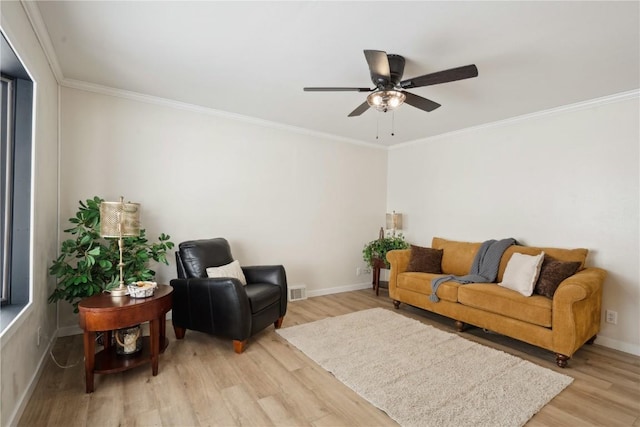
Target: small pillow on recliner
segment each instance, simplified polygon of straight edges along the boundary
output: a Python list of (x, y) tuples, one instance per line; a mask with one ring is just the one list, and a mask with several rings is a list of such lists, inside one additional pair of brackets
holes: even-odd
[(217, 267), (210, 267), (206, 268), (207, 276), (210, 278), (235, 278), (239, 280), (243, 285), (247, 285), (246, 279), (241, 268), (238, 259), (228, 264)]
[(410, 259), (406, 271), (409, 272), (419, 272), (439, 274), (442, 274), (441, 263), (443, 252), (443, 250), (423, 247), (411, 245)]
[(562, 281), (574, 274), (580, 266), (581, 262), (563, 262), (555, 259), (547, 255), (544, 258), (539, 277), (534, 289), (534, 293), (548, 297), (553, 298), (555, 292)]

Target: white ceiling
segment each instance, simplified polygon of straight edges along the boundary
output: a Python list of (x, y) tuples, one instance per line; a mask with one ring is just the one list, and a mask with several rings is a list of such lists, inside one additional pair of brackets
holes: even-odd
[[(46, 1), (36, 3), (54, 51), (54, 70), (63, 84), (73, 85), (79, 81), (169, 99), (358, 141), (392, 145), (640, 88), (640, 2), (602, 1), (463, 2), (291, 1), (130, 2)], [(395, 136), (391, 136), (392, 115), (369, 110), (360, 117), (348, 118), (347, 114), (365, 100), (366, 92), (302, 92), (304, 86), (372, 86), (363, 49), (376, 49), (406, 57), (405, 78), (475, 63), (480, 73), (477, 78), (410, 90), (443, 105), (429, 114), (405, 104), (395, 113)], [(376, 127), (379, 126), (380, 139), (376, 141)], [(36, 28), (42, 38), (43, 28)]]

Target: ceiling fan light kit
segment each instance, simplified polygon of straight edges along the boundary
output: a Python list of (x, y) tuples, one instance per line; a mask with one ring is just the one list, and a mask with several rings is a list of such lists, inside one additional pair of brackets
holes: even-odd
[(406, 98), (405, 94), (399, 91), (393, 90), (378, 91), (373, 92), (367, 96), (367, 101), (368, 105), (374, 108), (379, 111), (384, 112), (395, 109), (404, 103)]
[(349, 117), (359, 116), (371, 107), (382, 112), (390, 111), (405, 103), (427, 112), (432, 111), (441, 106), (439, 103), (406, 91), (408, 89), (450, 82), (479, 76), (476, 65), (469, 65), (423, 75), (401, 81), (404, 70), (405, 60), (402, 56), (375, 50), (364, 50), (364, 54), (368, 64), (372, 83), (376, 86), (372, 89), (359, 87), (305, 87), (303, 91), (346, 91), (371, 92), (365, 101), (349, 114)]

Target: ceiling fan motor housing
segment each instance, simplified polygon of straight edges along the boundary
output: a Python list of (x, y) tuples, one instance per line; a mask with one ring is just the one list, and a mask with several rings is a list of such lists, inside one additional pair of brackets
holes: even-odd
[(371, 74), (371, 78), (374, 85), (380, 90), (390, 90), (400, 86), (400, 82), (403, 75), (405, 63), (405, 59), (403, 56), (395, 54), (387, 54), (389, 69), (389, 77), (377, 74), (372, 71)]
[(390, 81), (385, 89), (391, 89), (400, 86), (400, 82), (402, 78), (404, 71), (405, 63), (405, 59), (403, 56), (395, 54), (388, 54), (387, 57), (388, 57), (390, 73)]

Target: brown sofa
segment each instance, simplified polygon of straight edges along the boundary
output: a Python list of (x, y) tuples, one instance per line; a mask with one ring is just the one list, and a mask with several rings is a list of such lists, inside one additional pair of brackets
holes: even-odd
[(401, 302), (452, 318), (456, 321), (456, 327), (460, 332), (468, 324), (487, 329), (555, 352), (557, 366), (565, 367), (569, 358), (585, 343), (592, 343), (600, 329), (602, 288), (606, 274), (605, 270), (598, 268), (585, 268), (585, 262), (588, 251), (584, 249), (536, 248), (516, 245), (509, 247), (501, 257), (497, 282), (501, 282), (507, 264), (512, 255), (517, 252), (530, 255), (536, 255), (542, 252), (560, 261), (578, 261), (581, 265), (576, 273), (561, 282), (552, 298), (541, 295), (524, 296), (518, 292), (500, 286), (496, 283), (480, 283), (462, 284), (452, 281), (443, 282), (436, 292), (440, 302), (432, 302), (429, 297), (431, 293), (431, 279), (449, 274), (458, 275), (467, 275), (481, 243), (460, 242), (434, 237), (431, 248), (442, 249), (441, 274), (406, 271), (410, 260), (411, 250), (396, 250), (386, 253), (390, 265), (389, 294), (397, 309)]

